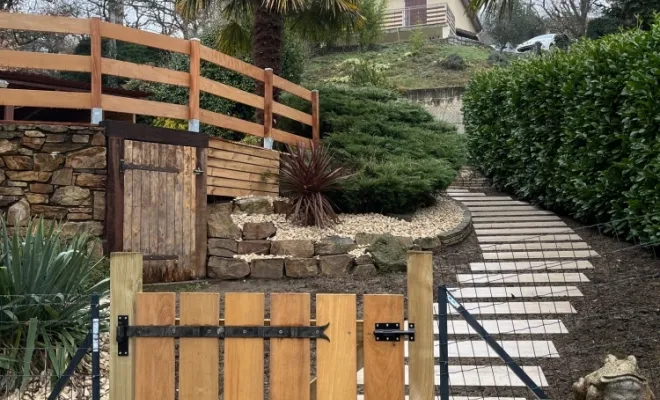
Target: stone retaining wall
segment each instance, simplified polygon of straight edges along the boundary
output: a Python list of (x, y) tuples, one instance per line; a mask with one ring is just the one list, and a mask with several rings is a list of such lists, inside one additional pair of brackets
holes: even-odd
[(45, 219), (65, 221), (62, 232), (69, 236), (82, 229), (86, 230), (96, 236), (103, 236), (105, 211), (106, 161), (106, 142), (102, 127), (33, 124), (0, 123), (0, 211), (5, 215), (8, 226), (12, 228), (25, 226), (31, 216), (43, 215)]

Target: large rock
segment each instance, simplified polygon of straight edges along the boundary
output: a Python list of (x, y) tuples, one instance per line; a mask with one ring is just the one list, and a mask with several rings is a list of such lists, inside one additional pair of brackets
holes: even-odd
[(66, 166), (69, 167), (83, 169), (97, 169), (106, 168), (106, 147), (91, 147), (85, 149), (73, 152), (67, 155), (66, 160)]
[(262, 278), (273, 279), (282, 278), (284, 275), (284, 259), (273, 258), (269, 259), (253, 259), (251, 265), (251, 277), (256, 278)]
[(96, 220), (105, 220), (105, 192), (99, 191), (95, 191), (93, 194), (93, 218)]
[[(0, 169), (0, 184), (6, 180), (6, 175), (4, 169)], [(2, 167), (1, 165), (0, 168)]]
[(0, 207), (5, 207), (19, 200), (19, 197), (15, 196), (12, 196), (0, 195)]
[(320, 267), (321, 275), (334, 277), (339, 276), (343, 276), (349, 273), (353, 264), (353, 256), (346, 254), (341, 255), (337, 255), (325, 256), (320, 257)]
[(23, 226), (27, 224), (30, 218), (30, 205), (27, 199), (24, 198), (14, 204), (8, 209), (7, 214), (7, 225), (14, 226)]
[(376, 266), (382, 271), (388, 272), (393, 271), (405, 271), (407, 263), (407, 252), (413, 240), (408, 241), (403, 238), (394, 236), (390, 234), (383, 234), (378, 237), (368, 249), (373, 259)]
[(41, 215), (45, 218), (54, 219), (61, 219), (66, 217), (68, 212), (68, 207), (62, 207), (42, 205), (32, 205), (32, 215)]
[(243, 226), (243, 239), (248, 240), (260, 240), (267, 239), (275, 235), (277, 231), (275, 225), (271, 222), (257, 222), (259, 223), (246, 222)]
[(91, 140), (91, 145), (96, 146), (104, 146), (106, 143), (106, 138), (104, 134), (99, 132), (94, 134)]
[(234, 201), (234, 211), (249, 214), (272, 214), (274, 210), (273, 206), (271, 203), (270, 199), (262, 197), (249, 197), (247, 198), (238, 199)]
[(39, 183), (34, 183), (30, 184), (30, 191), (34, 193), (38, 193), (45, 194), (51, 193), (55, 190), (54, 189), (53, 185), (49, 184)]
[(413, 243), (418, 246), (421, 250), (428, 251), (436, 250), (441, 247), (441, 243), (440, 238), (436, 236), (437, 237), (430, 237), (420, 238), (414, 239)]
[(57, 205), (68, 206), (91, 205), (91, 190), (82, 188), (75, 186), (64, 186), (56, 189), (51, 199), (51, 203)]
[(87, 221), (83, 222), (66, 222), (62, 227), (62, 234), (67, 238), (72, 238), (75, 234), (85, 232), (92, 236), (99, 236), (103, 235), (103, 224), (99, 222), (95, 221)]
[(209, 258), (207, 266), (208, 266), (207, 270), (208, 278), (215, 279), (238, 279), (246, 277), (250, 274), (250, 267), (246, 260), (238, 259), (217, 257), (213, 256)]
[(238, 254), (269, 254), (271, 247), (271, 241), (267, 240), (244, 240), (239, 242), (238, 243), (238, 248), (237, 250)]
[(9, 179), (17, 181), (34, 182), (46, 182), (51, 176), (51, 172), (23, 171), (7, 171), (6, 174)]
[(51, 183), (55, 185), (72, 185), (73, 181), (73, 168), (64, 168), (53, 172)]
[(222, 213), (213, 213), (208, 216), (207, 222), (208, 226), (208, 236), (214, 238), (237, 239), (241, 239), (241, 231), (234, 223), (230, 215)]
[(65, 159), (64, 155), (58, 154), (51, 154), (39, 153), (34, 156), (34, 169), (38, 171), (54, 171), (61, 166)]
[(370, 254), (366, 253), (357, 257), (355, 260), (356, 265), (360, 265), (373, 264), (373, 259)]
[(288, 214), (291, 208), (291, 204), (286, 200), (273, 200), (273, 205), (274, 213), (277, 214)]
[(360, 232), (355, 235), (355, 241), (358, 245), (363, 246), (371, 245), (379, 236), (379, 234)]
[(49, 198), (48, 195), (44, 194), (32, 193), (27, 193), (25, 194), (26, 198), (30, 204), (44, 204), (48, 203)]
[(315, 254), (320, 255), (328, 255), (345, 254), (357, 248), (357, 246), (354, 241), (350, 238), (343, 237), (337, 236), (331, 236), (323, 239), (322, 241), (315, 243)]
[(57, 133), (61, 133), (66, 132), (70, 129), (70, 127), (66, 125), (38, 125), (37, 128), (47, 132)]
[(14, 152), (18, 151), (19, 145), (17, 142), (12, 142), (6, 139), (0, 139), (0, 154), (6, 154)]
[(12, 187), (0, 187), (0, 195), (9, 196), (19, 196), (23, 195), (23, 189), (20, 187), (10, 186)]
[(33, 167), (33, 161), (32, 157), (26, 156), (4, 156), (3, 159), (5, 164), (8, 169), (13, 170), (31, 170)]
[(372, 276), (377, 275), (377, 270), (374, 264), (362, 264), (356, 266), (353, 272), (354, 277), (355, 276)]
[(234, 205), (230, 202), (225, 202), (221, 203), (216, 203), (208, 204), (207, 207), (207, 212), (210, 214), (215, 214), (219, 213), (224, 214), (231, 214), (233, 206)]
[(283, 240), (279, 241), (272, 241), (271, 248), (271, 254), (283, 256), (287, 255), (292, 257), (301, 258), (310, 258), (314, 256), (314, 242), (311, 240)]
[(102, 175), (86, 173), (80, 173), (76, 178), (76, 185), (84, 187), (104, 188), (106, 181), (106, 176)]
[(318, 275), (318, 260), (311, 258), (290, 258), (285, 260), (285, 273), (287, 277), (296, 278), (301, 278), (312, 277)]
[(238, 245), (236, 241), (232, 239), (218, 239), (212, 238), (208, 240), (208, 253), (213, 256), (227, 257), (231, 258), (237, 253), (237, 249)]
[(45, 142), (46, 138), (32, 137), (24, 136), (21, 140), (21, 145), (32, 149), (37, 150), (41, 149), (41, 148)]

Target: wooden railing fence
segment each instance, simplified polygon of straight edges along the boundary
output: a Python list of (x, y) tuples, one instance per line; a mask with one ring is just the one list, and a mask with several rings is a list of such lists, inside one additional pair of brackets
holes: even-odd
[[(201, 123), (293, 145), (309, 145), (311, 140), (272, 127), (272, 115), (276, 114), (302, 123), (312, 127), (312, 141), (319, 142), (319, 99), (317, 91), (311, 91), (274, 74), (271, 68), (262, 69), (202, 45), (198, 39), (187, 40), (148, 32), (102, 21), (98, 18), (85, 19), (0, 12), (0, 28), (21, 31), (33, 31), (63, 34), (89, 35), (91, 40), (91, 56), (31, 52), (8, 50), (0, 50), (0, 67), (63, 71), (86, 72), (91, 74), (91, 92), (63, 92), (0, 88), (0, 105), (57, 108), (92, 109), (92, 123), (99, 122), (101, 110), (185, 120), (189, 121), (189, 130), (196, 131)], [(103, 74), (186, 87), (190, 90), (188, 105), (183, 105), (129, 98), (102, 93), (102, 78)], [(102, 56), (101, 42), (103, 38), (114, 39), (187, 55), (190, 59), (190, 70), (186, 72), (106, 58)], [(200, 76), (200, 65), (202, 60), (242, 74), (264, 83), (266, 94), (262, 97)], [(200, 108), (200, 92), (205, 92), (262, 110), (265, 121), (263, 125)], [(273, 88), (277, 88), (312, 102), (312, 115), (273, 101)]]

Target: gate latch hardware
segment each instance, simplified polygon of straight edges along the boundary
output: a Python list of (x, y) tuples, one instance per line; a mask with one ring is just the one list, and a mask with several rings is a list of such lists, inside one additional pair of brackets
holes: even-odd
[(400, 323), (376, 323), (375, 326), (374, 334), (376, 341), (400, 341), (402, 336), (407, 335), (409, 341), (414, 342), (415, 340), (415, 327), (414, 323), (408, 323), (408, 330), (400, 330)]
[(193, 172), (195, 175), (199, 175), (203, 173), (204, 171), (199, 167), (197, 167), (197, 168), (193, 170)]
[(330, 341), (325, 332), (329, 325), (319, 326), (230, 326), (196, 325), (174, 326), (130, 326), (127, 315), (119, 315), (118, 320), (116, 338), (119, 356), (129, 356), (129, 338), (135, 337), (168, 338), (211, 338), (220, 339), (233, 338), (292, 339), (322, 339)]

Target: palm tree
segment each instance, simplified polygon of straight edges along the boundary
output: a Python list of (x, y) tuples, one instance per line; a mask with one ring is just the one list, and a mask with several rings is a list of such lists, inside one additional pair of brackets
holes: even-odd
[(484, 10), (485, 14), (494, 15), (498, 18), (502, 18), (510, 14), (513, 9), (514, 5), (518, 3), (521, 0), (470, 0), (469, 3), (468, 12), (472, 15), (476, 15), (480, 10)]
[[(190, 18), (216, 1), (220, 2), (222, 14), (228, 21), (221, 31), (218, 40), (218, 46), (221, 51), (231, 54), (241, 53), (251, 51), (253, 64), (261, 68), (272, 68), (275, 74), (280, 74), (282, 66), (282, 58), (285, 27), (305, 39), (317, 41), (352, 32), (361, 26), (363, 19), (358, 10), (358, 0), (177, 0), (177, 8), (184, 17)], [(257, 95), (263, 95), (263, 84), (258, 83), (256, 89)]]

